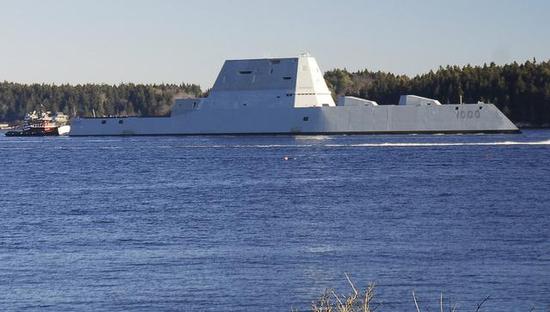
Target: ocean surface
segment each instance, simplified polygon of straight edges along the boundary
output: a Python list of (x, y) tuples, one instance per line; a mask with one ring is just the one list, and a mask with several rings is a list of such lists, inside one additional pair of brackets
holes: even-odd
[(292, 136), (88, 137), (11, 138), (0, 136), (0, 311), (273, 311), (307, 310), (327, 287), (345, 295), (351, 292), (345, 273), (362, 289), (372, 282), (376, 284), (376, 302), (381, 304), (377, 311), (414, 311), (413, 289), (423, 311), (439, 311), (439, 297), (442, 292), (446, 306), (456, 304), (460, 311), (472, 311), (487, 296), (483, 311), (550, 311), (550, 130), (526, 130), (522, 134), (488, 135)]

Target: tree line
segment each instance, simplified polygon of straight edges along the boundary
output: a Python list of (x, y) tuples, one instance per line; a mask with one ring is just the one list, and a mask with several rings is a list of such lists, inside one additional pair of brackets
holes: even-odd
[[(464, 103), (476, 103), (480, 101), (493, 103), (507, 115), (511, 120), (520, 125), (537, 126), (550, 126), (550, 61), (542, 62), (532, 60), (522, 64), (514, 63), (505, 65), (487, 64), (480, 66), (453, 66), (441, 67), (437, 70), (412, 77), (379, 71), (374, 72), (366, 70), (350, 72), (344, 69), (335, 69), (325, 73), (325, 78), (334, 95), (351, 95), (374, 100), (381, 104), (396, 104), (400, 95), (411, 94), (437, 99), (443, 103), (459, 103), (461, 97)], [(24, 115), (43, 106), (47, 110), (63, 112), (71, 116), (135, 115), (140, 116), (166, 116), (175, 98), (197, 97), (206, 95), (198, 85), (192, 84), (121, 84), (117, 85), (95, 84), (74, 85), (26, 84), (0, 82), (0, 120), (10, 122), (23, 119)]]
[(397, 75), (380, 71), (372, 72), (367, 70), (352, 72), (346, 70), (336, 69), (326, 72), (325, 77), (329, 86), (333, 91), (335, 96), (344, 95), (350, 95), (377, 101), (381, 104), (393, 104), (398, 103), (399, 95), (412, 94), (436, 99), (443, 103), (459, 103), (461, 96), (464, 103), (476, 103), (480, 101), (494, 104), (517, 125), (541, 127), (542, 126), (550, 127), (550, 61), (540, 62), (530, 60), (522, 64), (514, 63), (500, 66), (493, 63), (480, 66), (467, 65), (462, 67), (456, 66), (441, 67), (437, 70), (410, 78), (405, 75)]
[(200, 96), (202, 92), (199, 86), (194, 84), (158, 84), (149, 85), (128, 83), (116, 85), (98, 84), (70, 85), (32, 84), (25, 84), (2, 82), (0, 86), (0, 120), (11, 122), (23, 119), (25, 114), (41, 108), (55, 112), (62, 112), (71, 116), (102, 116), (117, 115), (140, 116), (163, 116), (168, 114), (174, 99)]

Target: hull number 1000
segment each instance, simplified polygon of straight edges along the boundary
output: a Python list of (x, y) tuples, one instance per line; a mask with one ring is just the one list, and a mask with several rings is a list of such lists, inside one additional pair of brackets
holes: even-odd
[(456, 111), (456, 118), (459, 119), (472, 119), (476, 118), (476, 119), (480, 118), (480, 111), (478, 110), (473, 111), (471, 110), (459, 110), (461, 111)]

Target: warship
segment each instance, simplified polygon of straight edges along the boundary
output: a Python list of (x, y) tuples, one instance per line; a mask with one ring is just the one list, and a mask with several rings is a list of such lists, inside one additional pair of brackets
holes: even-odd
[(176, 99), (169, 116), (161, 117), (139, 117), (121, 116), (99, 117), (82, 117), (72, 120), (70, 136), (119, 136), (142, 135), (251, 135), (272, 134), (302, 135), (420, 133), (485, 133), (518, 132), (518, 128), (494, 105), (486, 103), (462, 104), (441, 104), (438, 100), (412, 95), (402, 95), (397, 105), (379, 105), (375, 101), (349, 96), (342, 96), (335, 102), (315, 58), (307, 54), (291, 58), (276, 58), (229, 60), (225, 62), (208, 96), (203, 98)]

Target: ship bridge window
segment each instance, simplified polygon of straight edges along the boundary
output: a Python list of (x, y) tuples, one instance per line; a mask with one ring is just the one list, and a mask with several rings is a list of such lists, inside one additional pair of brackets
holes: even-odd
[(239, 73), (243, 75), (247, 75), (252, 73), (252, 71), (239, 71)]
[(282, 78), (285, 80), (290, 80), (293, 78), (289, 76), (286, 76)]

